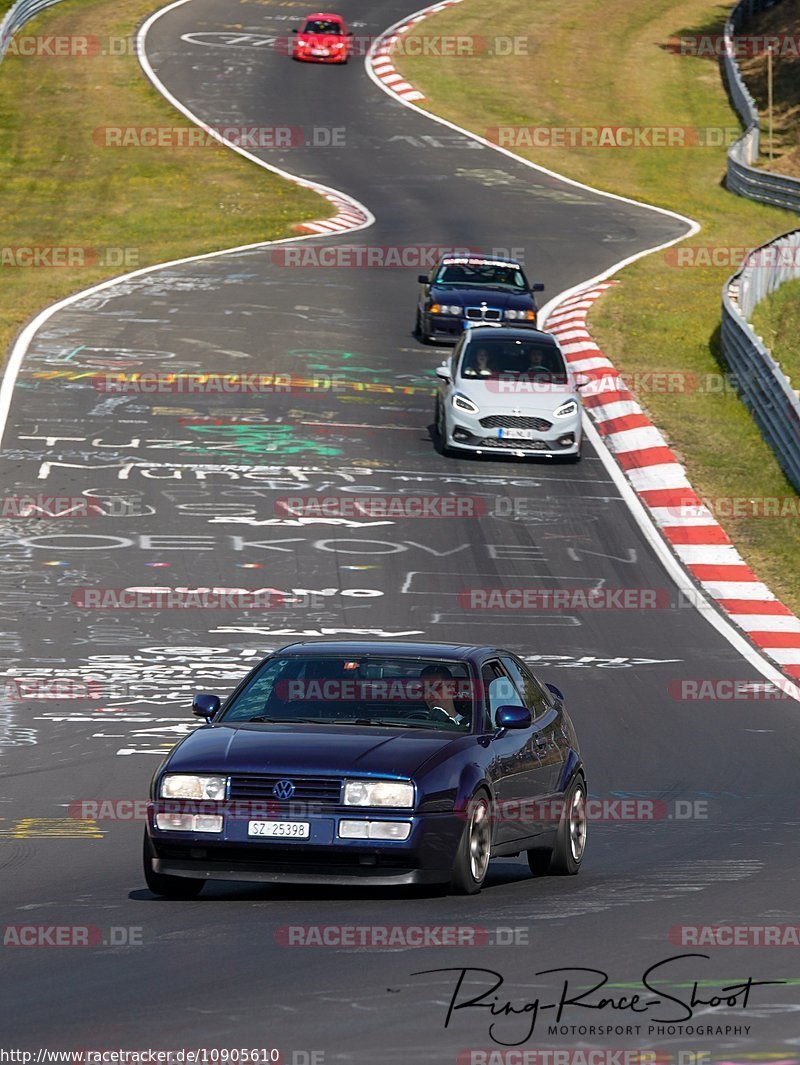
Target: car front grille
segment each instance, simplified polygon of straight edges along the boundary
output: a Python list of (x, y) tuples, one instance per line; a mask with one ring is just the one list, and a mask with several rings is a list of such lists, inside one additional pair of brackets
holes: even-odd
[(539, 431), (547, 431), (552, 427), (552, 423), (542, 418), (510, 415), (493, 415), (480, 419), (480, 423), (483, 428), (508, 428), (529, 429)]
[[(232, 775), (230, 782), (229, 800), (243, 801), (289, 803), (302, 802), (336, 804), (340, 802), (343, 782), (341, 778), (297, 776), (289, 773), (261, 775)], [(275, 795), (273, 790), (278, 782), (288, 780), (293, 784), (295, 789), (290, 798), (282, 800)]]
[(484, 438), (473, 436), (469, 442), (478, 447), (488, 449), (495, 448), (509, 450), (551, 451), (557, 449), (559, 445), (539, 440), (532, 440), (490, 437)]
[(476, 307), (467, 307), (465, 313), (465, 317), (469, 320), (500, 321), (502, 317), (501, 311), (496, 309)]

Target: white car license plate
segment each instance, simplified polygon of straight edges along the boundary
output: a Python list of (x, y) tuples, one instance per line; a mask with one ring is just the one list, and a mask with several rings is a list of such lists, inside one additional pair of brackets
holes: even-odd
[(286, 821), (248, 821), (248, 835), (272, 838), (295, 838), (308, 839), (310, 832), (310, 823), (306, 822)]
[(323, 57), (329, 56), (329, 50), (325, 49), (312, 49), (312, 55)]
[(498, 431), (498, 437), (502, 438), (524, 440), (533, 440), (536, 435), (535, 431), (530, 429), (500, 428)]

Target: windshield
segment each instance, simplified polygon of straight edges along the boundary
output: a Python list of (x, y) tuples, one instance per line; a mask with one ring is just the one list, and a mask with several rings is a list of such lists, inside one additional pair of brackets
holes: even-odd
[(351, 658), (297, 655), (267, 659), (259, 670), (226, 708), (218, 720), (230, 723), (257, 722), (319, 723), (341, 725), (370, 725), (467, 731), (473, 718), (472, 688), (466, 663), (430, 659), (365, 656)]
[(497, 338), (491, 338), (468, 344), (461, 363), (460, 372), (462, 378), (481, 378), (521, 385), (528, 381), (534, 384), (550, 383), (563, 386), (568, 383), (567, 371), (559, 348), (554, 343), (538, 340), (505, 340)]
[(511, 264), (464, 259), (447, 261), (441, 266), (436, 276), (434, 283), (438, 285), (452, 285), (462, 287), (485, 287), (498, 288), (517, 293), (528, 293), (528, 287), (525, 277), (520, 268)]
[(342, 31), (342, 26), (338, 23), (333, 21), (316, 19), (307, 21), (302, 32), (310, 34), (341, 35)]

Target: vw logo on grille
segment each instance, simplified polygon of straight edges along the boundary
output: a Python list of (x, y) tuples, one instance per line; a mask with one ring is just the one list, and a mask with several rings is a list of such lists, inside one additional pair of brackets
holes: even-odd
[(287, 800), (291, 798), (295, 791), (295, 786), (291, 780), (283, 779), (276, 782), (272, 790), (275, 797), (281, 800)]

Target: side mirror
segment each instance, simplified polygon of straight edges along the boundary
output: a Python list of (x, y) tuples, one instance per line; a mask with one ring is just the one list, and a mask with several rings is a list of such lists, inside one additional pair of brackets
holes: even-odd
[(578, 389), (585, 387), (591, 383), (592, 379), (590, 376), (584, 373), (575, 373), (574, 378), (575, 384)]
[(418, 275), (418, 282), (423, 284), (427, 284), (428, 282), (428, 276), (425, 274), (422, 274)]
[(562, 693), (559, 688), (554, 685), (550, 683), (546, 683), (546, 688), (554, 695), (556, 699), (562, 702), (564, 701), (564, 697)]
[(449, 383), (452, 380), (449, 368), (447, 365), (441, 365), (436, 368), (436, 373), (437, 377), (444, 381)]
[(531, 287), (531, 291), (532, 293), (545, 291), (545, 287), (544, 283), (534, 283)]
[(495, 717), (496, 723), (498, 729), (526, 729), (532, 726), (532, 716), (530, 710), (526, 707), (515, 705), (503, 705), (497, 709)]
[(219, 697), (213, 694), (207, 693), (197, 693), (194, 697), (192, 704), (192, 712), (196, 716), (205, 718), (209, 723), (219, 710), (221, 705), (221, 701)]

